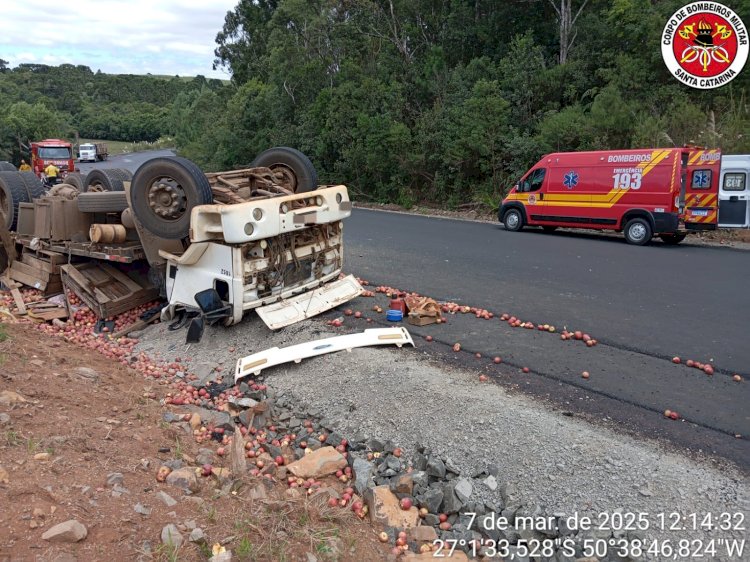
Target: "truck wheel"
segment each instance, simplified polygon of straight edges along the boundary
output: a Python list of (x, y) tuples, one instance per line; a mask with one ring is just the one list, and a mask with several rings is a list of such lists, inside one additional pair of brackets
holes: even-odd
[(512, 208), (505, 212), (503, 219), (503, 223), (506, 230), (515, 232), (520, 231), (523, 227), (523, 217), (521, 213), (518, 209)]
[(660, 237), (663, 243), (667, 245), (676, 245), (683, 241), (686, 237), (686, 234), (661, 234)]
[(78, 203), (78, 207), (81, 212), (100, 213), (104, 213), (115, 212), (119, 213), (128, 208), (128, 206), (125, 192), (86, 192), (78, 195), (77, 199)]
[(17, 170), (16, 166), (9, 162), (5, 161), (0, 161), (0, 172), (5, 171), (17, 171)]
[(198, 205), (211, 204), (213, 200), (211, 188), (206, 177), (197, 165), (189, 160), (179, 157), (162, 157), (149, 160), (140, 166), (133, 177), (131, 185), (131, 201), (133, 213), (145, 228), (155, 235), (166, 239), (180, 239), (189, 236), (191, 210)]
[(6, 222), (5, 226), (11, 231), (15, 231), (17, 223), (18, 211), (18, 205), (22, 202), (30, 202), (26, 187), (18, 173), (5, 172), (0, 174), (0, 208), (2, 208), (6, 217)]
[(645, 245), (652, 239), (652, 230), (648, 220), (641, 218), (633, 218), (625, 225), (624, 234), (627, 242), (634, 245)]
[(296, 194), (315, 190), (318, 185), (317, 173), (311, 161), (301, 152), (295, 149), (287, 147), (274, 147), (259, 154), (251, 164), (252, 167), (266, 167), (283, 175), (285, 185)]
[(124, 190), (122, 175), (118, 169), (96, 169), (88, 173), (83, 190), (84, 192), (99, 191), (107, 191), (111, 192)]
[(133, 174), (130, 170), (122, 168), (111, 168), (110, 171), (112, 173), (117, 177), (124, 182), (132, 180)]
[(31, 171), (27, 171), (18, 173), (26, 187), (30, 202), (47, 194), (47, 190), (39, 178)]
[(84, 192), (85, 183), (85, 179), (83, 175), (79, 172), (70, 172), (64, 179), (65, 183), (72, 185), (80, 192)]

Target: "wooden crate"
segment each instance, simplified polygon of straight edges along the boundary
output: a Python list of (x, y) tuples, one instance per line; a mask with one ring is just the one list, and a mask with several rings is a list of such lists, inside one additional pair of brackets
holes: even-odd
[(90, 262), (82, 264), (68, 264), (60, 267), (63, 285), (83, 300), (95, 313), (100, 318), (107, 318), (127, 311), (158, 298), (159, 291), (146, 281), (138, 282), (111, 265), (100, 262)]
[(42, 253), (33, 251), (24, 247), (21, 259), (13, 262), (8, 273), (10, 278), (25, 285), (41, 290), (45, 296), (62, 293), (62, 282), (60, 272), (60, 266), (65, 260), (64, 256), (51, 252)]

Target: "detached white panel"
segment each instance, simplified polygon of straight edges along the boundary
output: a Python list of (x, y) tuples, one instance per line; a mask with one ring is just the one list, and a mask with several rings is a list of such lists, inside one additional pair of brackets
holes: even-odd
[(409, 333), (403, 326), (395, 328), (388, 328), (368, 329), (361, 333), (338, 336), (309, 342), (283, 348), (276, 347), (239, 359), (236, 366), (235, 377), (235, 382), (242, 378), (251, 374), (258, 375), (262, 370), (285, 363), (293, 361), (298, 364), (302, 359), (345, 350), (350, 352), (352, 348), (379, 345), (395, 345), (399, 347), (405, 344), (415, 345)]

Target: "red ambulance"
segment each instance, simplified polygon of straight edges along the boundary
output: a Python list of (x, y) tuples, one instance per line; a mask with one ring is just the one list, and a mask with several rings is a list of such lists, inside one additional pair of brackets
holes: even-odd
[(525, 226), (540, 226), (546, 231), (552, 231), (559, 227), (613, 230), (623, 233), (628, 243), (639, 245), (647, 244), (654, 236), (659, 236), (665, 244), (679, 244), (691, 230), (716, 229), (718, 213), (718, 191), (721, 155), (718, 150), (678, 148), (556, 153), (546, 155), (526, 173), (503, 201), (497, 216), (509, 231), (519, 231)]

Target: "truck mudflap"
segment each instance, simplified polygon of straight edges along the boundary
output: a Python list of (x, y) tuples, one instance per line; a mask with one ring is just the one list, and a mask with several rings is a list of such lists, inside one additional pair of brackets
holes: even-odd
[(363, 288), (353, 275), (349, 275), (341, 279), (328, 283), (316, 289), (256, 309), (259, 316), (270, 329), (275, 330), (288, 326), (336, 307), (357, 297), (363, 292)]
[(235, 383), (245, 376), (258, 375), (262, 370), (288, 362), (300, 363), (302, 359), (345, 350), (350, 352), (352, 348), (379, 345), (394, 345), (401, 347), (406, 344), (415, 345), (408, 331), (402, 327), (396, 328), (384, 328), (368, 329), (363, 332), (316, 340), (283, 348), (274, 347), (237, 360), (235, 372)]

